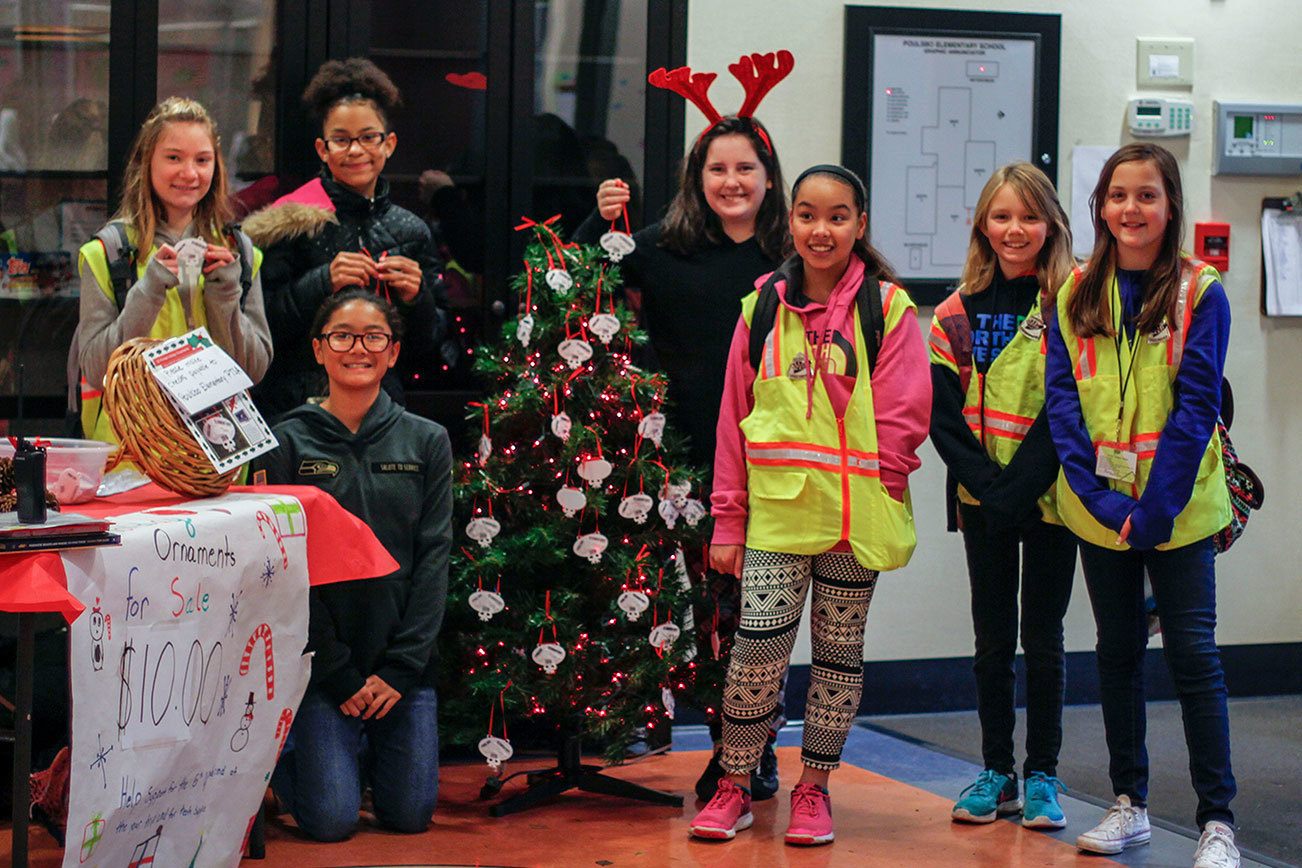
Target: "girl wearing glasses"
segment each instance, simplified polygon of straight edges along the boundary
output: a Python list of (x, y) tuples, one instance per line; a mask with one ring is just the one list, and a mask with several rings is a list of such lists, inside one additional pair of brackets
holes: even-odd
[[(320, 393), (320, 372), (307, 348), (308, 324), (313, 313), (330, 294), (352, 287), (365, 288), (390, 300), (397, 307), (409, 338), (406, 359), (434, 354), (445, 330), (441, 307), (441, 268), (427, 226), (419, 217), (391, 202), (388, 182), (380, 176), (398, 141), (390, 126), (390, 115), (401, 103), (399, 91), (388, 76), (369, 60), (354, 58), (324, 63), (308, 85), (302, 98), (322, 124), (314, 146), (323, 166), (317, 178), (245, 220), (244, 229), (266, 253), (263, 274), (268, 318), (277, 352), (265, 382), (253, 392), (264, 414), (274, 418)], [(395, 371), (385, 377), (383, 387), (397, 402), (403, 403), (401, 380)]]
[(274, 429), (281, 446), (257, 461), (270, 483), (316, 485), (369, 525), (399, 566), (386, 576), (311, 589), (308, 651), (315, 651), (311, 680), (272, 780), (273, 789), (306, 835), (321, 841), (343, 840), (355, 831), (363, 787), (372, 787), (376, 820), (385, 828), (408, 833), (424, 832), (435, 809), (438, 779), (437, 705), (433, 651), (444, 611), (451, 532), (451, 448), (445, 428), (403, 410), (382, 390), (382, 380), (398, 360), (404, 323), (394, 305), (366, 290), (353, 288), (328, 296), (311, 325), (313, 355), (328, 377), (328, 393), (286, 414)]

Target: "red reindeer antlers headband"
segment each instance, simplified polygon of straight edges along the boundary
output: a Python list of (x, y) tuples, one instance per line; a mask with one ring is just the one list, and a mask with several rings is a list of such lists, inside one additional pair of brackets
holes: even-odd
[[(741, 56), (738, 61), (728, 66), (729, 70), (745, 89), (745, 98), (742, 107), (735, 113), (742, 118), (753, 118), (753, 114), (769, 91), (789, 74), (794, 67), (794, 57), (788, 49), (763, 54), (755, 53)], [(709, 121), (706, 131), (723, 118), (708, 97), (708, 89), (718, 75), (712, 72), (694, 72), (686, 66), (670, 70), (660, 68), (649, 74), (648, 81), (651, 85), (677, 93), (696, 105)], [(773, 150), (768, 137), (760, 127), (754, 126), (755, 131), (761, 138), (771, 154)]]

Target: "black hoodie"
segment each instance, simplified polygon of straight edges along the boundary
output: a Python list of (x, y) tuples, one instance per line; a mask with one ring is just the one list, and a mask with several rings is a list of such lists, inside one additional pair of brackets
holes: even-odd
[(366, 523), (400, 566), (387, 576), (312, 587), (308, 650), (315, 651), (310, 682), (337, 704), (349, 699), (373, 673), (402, 694), (414, 686), (433, 686), (436, 672), (435, 645), (445, 607), (451, 539), (452, 496), (451, 491), (452, 454), (448, 434), (442, 426), (404, 411), (382, 389), (355, 435), (320, 405), (311, 402), (291, 411), (273, 428), (281, 446), (256, 460), (256, 467), (267, 471), (268, 483), (313, 485), (330, 493), (342, 506)]

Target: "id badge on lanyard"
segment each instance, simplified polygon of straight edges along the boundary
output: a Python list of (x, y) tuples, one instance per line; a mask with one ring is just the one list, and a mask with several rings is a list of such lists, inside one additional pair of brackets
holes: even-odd
[[(1124, 483), (1134, 483), (1136, 479), (1138, 455), (1132, 445), (1120, 443), (1121, 437), (1125, 396), (1134, 366), (1136, 341), (1132, 338), (1129, 342), (1130, 359), (1125, 375), (1120, 381), (1117, 423), (1112, 443), (1099, 443), (1096, 447), (1096, 475), (1108, 479)], [(1122, 325), (1118, 324), (1115, 342), (1117, 354), (1118, 370), (1120, 370), (1120, 349), (1123, 331)]]

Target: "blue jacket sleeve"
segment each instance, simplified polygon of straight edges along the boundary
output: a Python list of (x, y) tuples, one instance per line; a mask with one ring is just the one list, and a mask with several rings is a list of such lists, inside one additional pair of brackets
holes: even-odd
[(1228, 299), (1220, 282), (1214, 282), (1207, 288), (1194, 312), (1186, 339), (1182, 360), (1174, 382), (1173, 408), (1161, 433), (1147, 484), (1131, 517), (1132, 526), (1129, 541), (1132, 547), (1142, 549), (1152, 548), (1170, 539), (1175, 519), (1189, 501), (1203, 455), (1213, 434), (1220, 411), (1221, 387), (1231, 321)]
[(1085, 424), (1070, 358), (1065, 341), (1057, 324), (1056, 312), (1050, 311), (1048, 315), (1049, 336), (1046, 363), (1046, 407), (1053, 441), (1068, 484), (1094, 518), (1103, 525), (1119, 532), (1126, 519), (1136, 507), (1136, 500), (1107, 486), (1104, 480), (1093, 473), (1096, 463), (1093, 444)]

